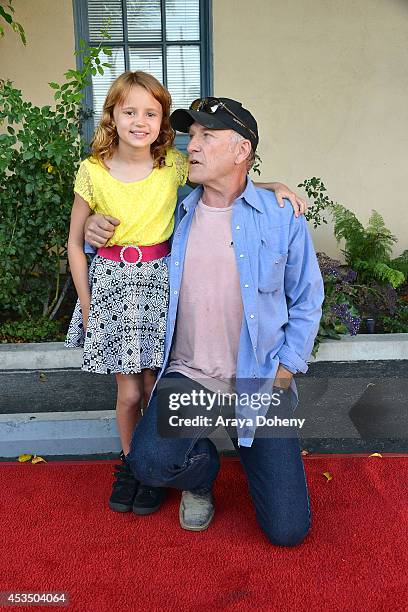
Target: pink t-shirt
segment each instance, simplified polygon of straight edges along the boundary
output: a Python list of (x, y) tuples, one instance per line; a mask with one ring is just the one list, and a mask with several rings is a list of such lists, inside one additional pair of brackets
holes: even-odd
[(215, 208), (207, 206), (200, 199), (195, 211), (189, 235), (180, 290), (175, 336), (167, 372), (179, 372), (190, 378), (198, 380), (210, 389), (225, 391), (230, 389), (236, 375), (236, 365), (243, 311), (239, 277), (232, 240), (231, 226), (233, 205), (227, 208)]

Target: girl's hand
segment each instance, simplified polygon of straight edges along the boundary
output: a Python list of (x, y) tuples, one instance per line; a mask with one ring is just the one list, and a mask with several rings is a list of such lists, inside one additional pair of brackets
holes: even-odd
[(295, 217), (302, 215), (307, 211), (307, 205), (304, 199), (300, 197), (291, 190), (285, 184), (277, 182), (262, 183), (258, 182), (254, 182), (255, 187), (263, 188), (274, 192), (277, 199), (278, 204), (281, 208), (285, 206), (284, 198), (289, 200), (294, 210)]
[(285, 205), (283, 200), (284, 198), (289, 200), (294, 210), (295, 217), (297, 217), (304, 214), (307, 208), (305, 200), (298, 196), (285, 185), (281, 183), (275, 183), (275, 195), (278, 201), (279, 206), (284, 207)]
[(89, 311), (89, 305), (85, 306), (83, 306), (81, 305), (82, 316), (83, 320), (84, 331), (86, 331), (88, 325)]

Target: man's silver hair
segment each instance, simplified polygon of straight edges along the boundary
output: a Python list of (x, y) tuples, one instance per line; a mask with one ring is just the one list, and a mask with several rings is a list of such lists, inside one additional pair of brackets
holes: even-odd
[[(251, 149), (249, 154), (246, 160), (247, 162), (247, 167), (249, 171), (255, 163), (255, 153), (251, 144)], [(232, 131), (230, 139), (232, 142), (237, 143), (241, 141), (242, 140), (249, 140), (237, 132), (232, 130)]]

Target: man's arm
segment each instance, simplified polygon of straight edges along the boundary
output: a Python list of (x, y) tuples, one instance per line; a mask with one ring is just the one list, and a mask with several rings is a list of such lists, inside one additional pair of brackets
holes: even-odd
[(312, 352), (314, 341), (318, 331), (324, 294), (323, 282), (312, 241), (305, 218), (302, 217), (296, 220), (292, 215), (290, 226), (288, 257), (286, 265), (284, 286), (288, 310), (288, 322), (285, 327), (285, 341), (278, 354), (280, 364), (278, 373), (282, 379), (289, 378), (290, 384), (290, 373), (306, 372), (308, 367), (306, 362)]
[[(120, 224), (119, 220), (108, 215), (94, 214), (86, 221), (85, 228), (85, 240), (91, 245), (96, 248), (103, 247), (106, 243), (113, 235), (116, 227)], [(269, 190), (274, 192), (280, 207), (285, 207), (284, 198), (290, 201), (294, 210), (295, 217), (305, 214), (306, 209), (306, 205), (305, 201), (294, 193), (284, 184), (277, 182), (270, 183), (254, 183), (255, 186)], [(193, 188), (198, 186), (187, 180), (188, 185)]]
[(116, 227), (120, 224), (119, 220), (108, 215), (94, 214), (86, 220), (84, 228), (84, 239), (92, 246), (96, 248), (103, 247), (106, 243), (113, 235)]

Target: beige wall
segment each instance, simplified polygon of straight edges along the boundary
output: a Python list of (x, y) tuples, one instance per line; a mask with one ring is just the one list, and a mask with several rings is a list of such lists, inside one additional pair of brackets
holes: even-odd
[[(261, 137), (259, 151), (263, 160), (262, 179), (279, 179), (294, 187), (305, 177), (318, 176), (324, 180), (332, 198), (345, 204), (366, 221), (372, 207), (382, 213), (390, 229), (399, 237), (396, 254), (408, 247), (408, 189), (406, 185), (408, 154), (408, 0), (213, 0), (214, 60), (215, 94), (239, 98), (253, 111), (259, 122)], [(26, 29), (28, 44), (26, 49), (10, 30), (0, 42), (0, 76), (11, 78), (35, 104), (52, 103), (48, 81), (61, 79), (64, 71), (73, 65), (74, 34), (72, 0), (15, 0), (16, 18)], [(339, 253), (329, 225), (313, 233), (316, 247), (333, 255)]]
[(27, 38), (27, 47), (23, 46), (19, 37), (6, 26), (4, 39), (0, 39), (0, 78), (9, 78), (35, 105), (45, 105), (53, 102), (52, 91), (46, 83), (53, 81), (62, 81), (64, 72), (70, 68), (75, 68), (75, 59), (73, 55), (75, 46), (73, 16), (72, 0), (14, 0), (13, 5), (15, 9), (15, 20), (23, 25)]
[[(319, 176), (325, 182), (331, 197), (353, 210), (365, 223), (372, 208), (377, 209), (384, 217), (387, 224), (399, 239), (396, 249), (397, 254), (408, 246), (408, 0), (213, 0), (215, 94), (235, 97), (246, 103), (258, 119), (261, 137), (259, 151), (262, 158), (262, 179), (280, 179), (294, 187), (306, 177)], [(338, 253), (330, 226), (314, 233), (315, 246), (334, 255)]]

